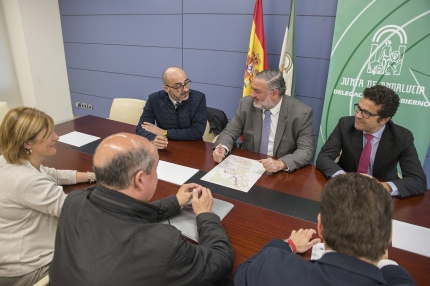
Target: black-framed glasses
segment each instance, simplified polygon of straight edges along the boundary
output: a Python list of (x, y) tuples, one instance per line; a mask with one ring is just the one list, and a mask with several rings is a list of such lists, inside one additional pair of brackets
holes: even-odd
[(356, 113), (361, 112), (361, 115), (366, 119), (370, 118), (372, 116), (378, 116), (378, 114), (374, 114), (367, 111), (368, 110), (361, 109), (361, 108), (358, 104), (354, 104), (354, 108)]
[(185, 87), (189, 88), (191, 83), (191, 80), (187, 79), (186, 79), (184, 83), (185, 84), (178, 84), (178, 85), (174, 87), (167, 85), (166, 86), (170, 88), (175, 89), (179, 92), (182, 92), (183, 91)]

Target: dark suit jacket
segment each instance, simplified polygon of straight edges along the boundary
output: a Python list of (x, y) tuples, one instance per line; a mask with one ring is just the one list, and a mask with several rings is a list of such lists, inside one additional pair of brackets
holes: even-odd
[[(312, 120), (312, 108), (298, 100), (288, 96), (284, 96), (281, 104), (274, 142), (273, 154), (285, 162), (288, 167), (290, 172), (308, 164), (312, 161), (314, 152), (314, 132)], [(233, 119), (221, 133), (216, 141), (215, 146), (221, 144), (232, 150), (234, 143), (242, 133), (244, 137), (244, 142), (240, 148), (255, 152), (259, 152), (261, 138), (262, 124), (262, 110), (253, 106), (253, 99), (250, 95), (240, 100), (239, 106)]]
[[(412, 133), (407, 129), (395, 124), (390, 120), (386, 125), (379, 144), (375, 157), (372, 175), (376, 178), (393, 182), (398, 189), (401, 197), (406, 197), (412, 195), (421, 194), (425, 192), (427, 187), (426, 177), (418, 157), (414, 144), (414, 139)], [(363, 146), (363, 132), (355, 129), (354, 124), (354, 116), (340, 118), (339, 122), (322, 148), (318, 156), (316, 163), (317, 168), (323, 172), (328, 177), (342, 169), (346, 172), (356, 172), (357, 170)], [(403, 178), (399, 180), (397, 168), (399, 162)], [(334, 160), (339, 154), (342, 149), (342, 154), (337, 165)]]
[(305, 261), (300, 255), (293, 254), (288, 244), (279, 239), (274, 239), (261, 249), (260, 252), (246, 261), (238, 267), (234, 275), (234, 282), (236, 286), (247, 285), (247, 286), (258, 285), (332, 285), (364, 285), (368, 286), (377, 285), (416, 285), (411, 277), (403, 267), (392, 265), (387, 265), (381, 269), (371, 264), (354, 257), (335, 252), (331, 252), (324, 254), (322, 258), (318, 260)]

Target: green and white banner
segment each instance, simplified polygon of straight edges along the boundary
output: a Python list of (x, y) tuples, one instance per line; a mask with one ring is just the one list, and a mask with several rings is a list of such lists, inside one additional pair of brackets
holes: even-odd
[(353, 105), (361, 100), (363, 90), (367, 87), (379, 84), (384, 85), (394, 90), (400, 97), (400, 106), (392, 121), (412, 131), (420, 160), (423, 164), (429, 144), (430, 136), (430, 0), (339, 0), (338, 4), (329, 71), (322, 118), (317, 149), (317, 154), (342, 116), (355, 115)]

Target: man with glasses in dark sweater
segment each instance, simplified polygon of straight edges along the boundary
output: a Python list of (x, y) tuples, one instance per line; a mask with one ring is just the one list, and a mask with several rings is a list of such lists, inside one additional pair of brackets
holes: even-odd
[(168, 139), (175, 140), (201, 140), (206, 127), (207, 117), (206, 102), (205, 95), (198, 91), (190, 89), (191, 81), (183, 70), (177, 67), (169, 67), (162, 74), (163, 85), (163, 90), (150, 94), (147, 101), (136, 129), (136, 134), (146, 137), (149, 140), (159, 149), (163, 149), (167, 147), (168, 143)]

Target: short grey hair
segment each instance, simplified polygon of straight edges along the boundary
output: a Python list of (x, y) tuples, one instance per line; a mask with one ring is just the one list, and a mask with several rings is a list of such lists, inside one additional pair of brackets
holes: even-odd
[(265, 80), (269, 90), (269, 92), (271, 92), (276, 89), (279, 93), (279, 97), (284, 95), (286, 90), (286, 86), (285, 81), (282, 74), (279, 70), (274, 69), (270, 69), (258, 73), (255, 78), (263, 79)]
[(128, 151), (119, 153), (102, 166), (95, 166), (93, 163), (93, 169), (96, 175), (97, 181), (99, 184), (112, 187), (119, 190), (128, 188), (132, 179), (140, 170), (143, 170), (145, 174), (149, 175), (150, 174), (155, 162), (154, 158), (146, 148), (140, 147)]

